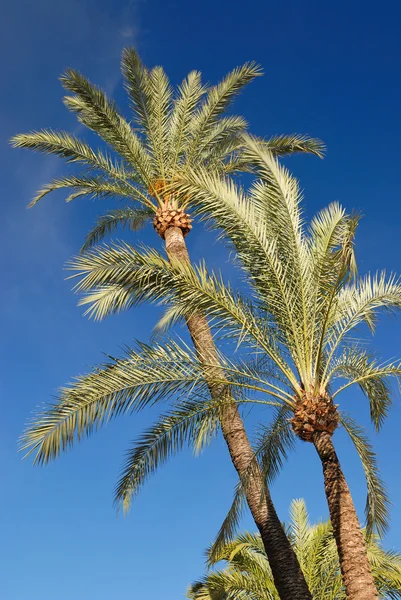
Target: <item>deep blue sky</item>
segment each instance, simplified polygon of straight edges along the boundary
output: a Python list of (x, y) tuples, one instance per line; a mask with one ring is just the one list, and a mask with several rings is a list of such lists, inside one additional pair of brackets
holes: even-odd
[[(145, 307), (99, 324), (84, 319), (62, 269), (66, 260), (76, 252), (89, 225), (105, 207), (85, 200), (65, 205), (60, 197), (49, 197), (33, 210), (24, 208), (37, 188), (65, 170), (61, 161), (8, 148), (7, 139), (16, 132), (43, 127), (76, 129), (76, 123), (64, 110), (58, 76), (68, 65), (79, 69), (110, 92), (126, 110), (118, 67), (122, 46), (134, 43), (150, 65), (161, 62), (176, 83), (192, 68), (200, 69), (211, 82), (247, 59), (262, 63), (266, 75), (252, 84), (235, 105), (259, 135), (296, 131), (322, 137), (329, 147), (324, 162), (310, 157), (293, 158), (290, 164), (303, 183), (308, 215), (334, 199), (365, 214), (358, 237), (358, 255), (362, 271), (383, 268), (401, 272), (400, 100), (401, 12), (397, 1), (316, 1), (192, 2), (85, 0), (18, 0), (2, 3), (0, 49), (2, 88), (0, 130), (2, 175), (1, 214), (2, 264), (0, 385), (2, 404), (0, 447), (2, 482), (0, 496), (2, 573), (0, 595), (5, 600), (113, 600), (118, 597), (173, 600), (182, 597), (189, 582), (203, 573), (203, 550), (211, 540), (230, 502), (235, 477), (220, 439), (197, 460), (188, 452), (173, 461), (148, 483), (127, 519), (114, 515), (112, 495), (126, 445), (151, 421), (151, 413), (116, 421), (46, 469), (35, 469), (16, 452), (16, 440), (34, 407), (51, 399), (58, 387), (102, 359), (102, 351), (115, 354), (123, 343), (148, 339), (157, 314), (153, 307)], [(310, 446), (299, 447), (272, 490), (281, 518), (285, 519), (291, 497), (305, 497), (314, 518), (327, 517), (320, 467)], [(401, 407), (399, 394), (381, 435), (373, 439), (394, 506), (388, 544), (401, 550), (401, 490), (399, 472)], [(341, 433), (335, 436), (360, 514), (364, 504), (364, 481), (355, 455)], [(400, 355), (401, 318), (380, 322), (375, 345), (385, 359)], [(217, 244), (202, 245), (199, 231), (188, 238), (194, 258), (204, 254), (210, 265), (224, 265), (226, 255)], [(367, 408), (359, 394), (349, 395), (345, 403), (354, 416), (367, 424)], [(149, 228), (141, 239), (158, 245)], [(247, 517), (243, 527), (253, 525)]]

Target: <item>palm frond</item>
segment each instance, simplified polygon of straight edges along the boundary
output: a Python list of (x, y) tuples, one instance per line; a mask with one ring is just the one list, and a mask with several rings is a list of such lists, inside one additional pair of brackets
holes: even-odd
[(263, 141), (267, 150), (276, 156), (284, 156), (299, 153), (309, 153), (314, 154), (320, 158), (324, 157), (326, 149), (324, 142), (319, 139), (310, 137), (306, 135), (296, 134), (289, 134), (285, 135), (275, 135), (268, 139)]
[(340, 418), (341, 422), (351, 439), (357, 451), (363, 467), (366, 479), (367, 487), (367, 498), (365, 510), (367, 533), (369, 538), (375, 528), (382, 537), (388, 528), (389, 512), (389, 499), (383, 482), (380, 477), (375, 454), (371, 446), (363, 429), (347, 414), (341, 412)]
[(97, 222), (94, 228), (87, 234), (85, 242), (81, 249), (81, 253), (86, 251), (94, 245), (100, 242), (108, 235), (116, 230), (118, 226), (127, 227), (133, 231), (137, 231), (145, 225), (150, 220), (154, 213), (150, 208), (134, 209), (127, 207), (111, 211), (107, 214), (100, 217)]
[(217, 328), (225, 327), (241, 340), (247, 339), (261, 345), (266, 353), (288, 380), (298, 387), (297, 378), (282, 355), (274, 339), (274, 329), (270, 330), (267, 323), (262, 324), (254, 315), (247, 301), (243, 299), (239, 293), (233, 293), (230, 287), (225, 284), (220, 276), (208, 273), (204, 264), (195, 267), (180, 264), (170, 263), (155, 251), (143, 248), (141, 253), (127, 243), (111, 246), (94, 247), (85, 254), (74, 258), (69, 264), (71, 269), (77, 271), (81, 281), (75, 287), (77, 292), (86, 294), (80, 301), (81, 305), (90, 305), (86, 313), (96, 318), (103, 318), (108, 314), (134, 305), (145, 300), (150, 300), (163, 304), (172, 303), (181, 307), (181, 314), (190, 317), (193, 313), (205, 312)]
[(35, 453), (35, 462), (43, 464), (58, 457), (60, 453), (71, 447), (75, 441), (91, 434), (93, 430), (103, 425), (110, 419), (127, 412), (133, 412), (180, 394), (198, 394), (207, 393), (207, 388), (199, 365), (192, 352), (177, 343), (171, 342), (167, 345), (150, 347), (140, 344), (137, 349), (127, 349), (125, 358), (113, 359), (104, 365), (93, 369), (91, 373), (76, 378), (74, 382), (61, 390), (57, 403), (39, 411), (28, 426), (22, 438), (22, 449), (28, 450), (28, 454)]
[(240, 480), (235, 487), (233, 500), (230, 508), (219, 530), (213, 543), (208, 552), (207, 559), (208, 567), (219, 561), (223, 549), (229, 540), (233, 538), (239, 526), (240, 521), (246, 505), (246, 501), (244, 485)]
[(61, 82), (66, 89), (75, 95), (65, 97), (64, 102), (68, 109), (77, 114), (79, 121), (99, 135), (134, 169), (137, 176), (146, 187), (152, 179), (154, 174), (152, 162), (141, 141), (130, 125), (118, 111), (114, 102), (108, 99), (103, 90), (91, 83), (81, 73), (69, 68), (61, 77)]
[(371, 419), (378, 431), (382, 425), (391, 405), (391, 396), (388, 381), (391, 378), (400, 378), (401, 374), (401, 363), (379, 364), (377, 361), (368, 351), (357, 346), (345, 347), (342, 355), (334, 362), (332, 370), (329, 376), (331, 380), (337, 377), (348, 379), (347, 383), (334, 392), (333, 397), (337, 396), (340, 392), (352, 385), (358, 385), (369, 401)]
[(208, 89), (206, 97), (202, 107), (197, 110), (193, 116), (191, 124), (191, 134), (192, 139), (188, 151), (188, 162), (192, 165), (201, 147), (204, 140), (220, 115), (225, 112), (235, 97), (242, 89), (246, 85), (252, 81), (257, 76), (261, 74), (260, 68), (254, 63), (247, 63), (240, 67), (235, 69), (230, 73), (217, 85)]
[(169, 134), (169, 125), (172, 97), (172, 89), (169, 81), (162, 67), (156, 67), (151, 70), (148, 77), (149, 96), (148, 100), (149, 110), (148, 120), (149, 118), (148, 143), (157, 166), (157, 170), (161, 179), (166, 179), (169, 162), (171, 155), (171, 150)]
[(201, 73), (197, 71), (191, 71), (178, 88), (178, 95), (174, 103), (169, 122), (169, 135), (171, 143), (172, 165), (177, 164), (185, 153), (190, 139), (190, 126), (194, 112), (207, 89), (202, 84), (201, 77)]
[(385, 271), (373, 275), (367, 275), (356, 282), (344, 286), (339, 293), (330, 318), (331, 330), (327, 340), (327, 344), (330, 350), (329, 359), (334, 355), (337, 349), (349, 333), (361, 324), (366, 323), (373, 332), (379, 311), (392, 314), (401, 308), (401, 280), (394, 275), (387, 276)]
[(117, 505), (122, 504), (125, 512), (129, 509), (132, 498), (144, 484), (147, 478), (172, 456), (181, 450), (185, 444), (193, 444), (194, 448), (198, 449), (199, 439), (211, 441), (219, 426), (218, 414), (220, 403), (215, 401), (206, 403), (202, 398), (201, 400), (180, 402), (178, 407), (161, 416), (156, 423), (142, 434), (127, 455), (122, 474), (115, 492), (115, 501)]
[(151, 109), (150, 104), (150, 94), (149, 71), (145, 66), (134, 47), (124, 48), (122, 55), (121, 68), (125, 86), (131, 101), (135, 120), (141, 131), (146, 136), (151, 133), (150, 118)]
[(149, 207), (149, 211), (153, 207), (152, 203), (139, 193), (137, 189), (133, 185), (117, 180), (110, 180), (99, 177), (92, 176), (88, 177), (84, 176), (68, 176), (56, 179), (46, 185), (38, 191), (28, 206), (32, 207), (45, 196), (57, 190), (71, 190), (66, 199), (67, 203), (79, 197), (88, 196), (92, 198), (99, 198), (103, 199), (111, 197), (115, 199), (123, 198), (138, 202), (143, 205)]

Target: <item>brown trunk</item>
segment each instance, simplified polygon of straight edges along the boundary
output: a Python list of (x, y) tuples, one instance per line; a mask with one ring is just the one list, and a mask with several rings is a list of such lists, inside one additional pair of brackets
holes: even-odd
[(379, 598), (374, 582), (367, 556), (364, 539), (353, 503), (352, 498), (333, 445), (331, 434), (327, 432), (316, 432), (313, 437), (313, 442), (322, 462), (326, 495), (328, 503), (331, 521), (339, 555), (341, 570), (347, 598), (349, 600), (375, 600)]
[[(223, 436), (227, 444), (234, 467), (240, 477), (246, 473), (247, 478), (246, 497), (248, 505), (262, 538), (272, 571), (275, 584), (281, 600), (311, 600), (311, 596), (295, 554), (286, 536), (272, 502), (269, 491), (258, 466), (253, 460), (253, 452), (236, 403), (228, 401), (222, 410), (220, 417)], [(197, 314), (187, 319), (187, 325), (201, 364), (203, 363), (206, 380), (225, 381), (224, 372), (221, 366), (207, 320), (203, 314)], [(166, 249), (169, 257), (184, 263), (190, 263), (189, 257), (181, 228), (169, 227), (165, 233)], [(212, 398), (221, 397), (225, 387), (211, 383), (209, 387)]]

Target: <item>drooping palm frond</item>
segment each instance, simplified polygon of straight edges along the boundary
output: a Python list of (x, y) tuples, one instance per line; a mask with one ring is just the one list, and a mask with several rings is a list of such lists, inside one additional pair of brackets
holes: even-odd
[(401, 363), (397, 363), (379, 364), (376, 358), (366, 350), (355, 345), (354, 346), (345, 348), (342, 354), (336, 361), (333, 361), (332, 370), (329, 375), (331, 380), (338, 378), (346, 379), (347, 383), (337, 389), (333, 396), (337, 396), (340, 392), (352, 385), (358, 385), (368, 400), (370, 407), (371, 420), (378, 431), (388, 413), (391, 403), (391, 395), (388, 381), (392, 378), (398, 378), (401, 374)]
[[(373, 276), (368, 275), (351, 284), (344, 286), (339, 292), (330, 320), (330, 332), (327, 336), (327, 343), (329, 354), (329, 359), (333, 357), (350, 332), (363, 323), (367, 324), (373, 333), (377, 317), (380, 312), (386, 312), (392, 314), (395, 310), (399, 310), (401, 306), (401, 281), (394, 275), (387, 276), (384, 271)], [(330, 359), (327, 364), (328, 368), (330, 364)]]
[[(273, 583), (273, 578), (260, 536), (246, 532), (230, 539), (221, 548), (218, 554), (214, 553), (213, 546), (207, 549), (207, 563), (211, 568), (221, 561), (225, 561), (225, 566), (220, 566), (215, 570), (209, 570), (204, 577), (190, 586), (186, 596), (192, 600), (236, 600), (240, 599), (265, 600), (278, 600), (279, 597)], [(293, 500), (290, 509), (290, 521), (287, 529), (290, 541), (301, 565), (310, 590), (315, 600), (342, 600), (346, 598), (341, 579), (340, 567), (335, 543), (329, 521), (311, 525), (304, 500)], [(375, 535), (367, 539), (367, 552), (380, 599), (390, 598), (395, 600), (401, 598), (401, 555), (394, 551), (385, 550), (381, 545), (379, 536)]]
[(386, 490), (385, 486), (380, 476), (375, 453), (363, 429), (348, 415), (343, 412), (341, 414), (341, 423), (350, 437), (355, 447), (361, 461), (364, 471), (367, 484), (367, 497), (365, 511), (367, 538), (370, 538), (374, 529), (378, 532), (380, 536), (384, 535), (388, 527), (390, 502)]
[[(167, 435), (188, 435), (187, 427), (196, 425), (196, 429), (190, 429), (195, 451), (199, 451), (208, 443), (213, 432), (212, 423), (217, 427), (216, 412), (220, 405), (215, 404), (226, 399), (223, 393), (211, 408), (208, 404), (204, 422), (199, 419), (203, 416), (202, 408), (209, 393), (208, 383), (205, 378), (204, 369), (208, 367), (207, 361), (200, 365), (200, 358), (184, 342), (171, 340), (167, 343), (150, 346), (138, 343), (136, 348), (126, 348), (123, 358), (112, 358), (106, 363), (92, 370), (89, 374), (78, 377), (67, 387), (61, 389), (57, 403), (40, 410), (34, 417), (23, 435), (21, 445), (23, 449), (35, 454), (35, 461), (40, 464), (49, 462), (82, 438), (105, 424), (110, 419), (125, 413), (133, 413), (153, 404), (176, 399), (184, 404), (169, 415), (162, 417), (161, 423), (157, 424), (146, 437), (148, 445), (152, 442), (156, 452), (160, 452), (160, 445), (173, 443), (176, 438), (168, 439)], [(246, 398), (242, 390), (250, 388), (261, 392), (264, 380), (257, 381), (255, 386), (248, 382), (252, 374), (241, 363), (237, 364), (220, 355), (223, 380), (213, 382), (230, 388), (232, 392), (230, 401), (241, 403), (256, 401)], [(277, 400), (269, 401), (261, 400), (262, 406), (278, 406)], [(271, 395), (276, 399), (279, 389), (272, 386)], [(141, 457), (145, 449), (143, 443), (140, 448)], [(214, 407), (214, 414), (209, 413)]]
[(115, 231), (117, 227), (128, 227), (132, 231), (136, 231), (144, 226), (153, 217), (153, 212), (150, 208), (134, 209), (125, 206), (123, 209), (118, 209), (111, 211), (107, 214), (101, 216), (98, 220), (94, 228), (87, 234), (85, 242), (81, 249), (81, 253), (86, 251), (94, 245), (103, 240), (106, 236)]
[(173, 342), (166, 345), (158, 345), (152, 348), (140, 344), (137, 349), (127, 349), (125, 358), (115, 359), (95, 369), (87, 375), (78, 377), (71, 385), (61, 390), (57, 403), (39, 411), (28, 426), (22, 438), (21, 448), (35, 454), (35, 462), (43, 464), (57, 457), (60, 453), (72, 446), (74, 442), (91, 433), (110, 419), (127, 412), (134, 412), (157, 402), (164, 401), (175, 394), (196, 394), (207, 393), (207, 388), (199, 364), (191, 351), (184, 346)]
[(132, 498), (150, 475), (172, 456), (182, 449), (184, 445), (189, 443), (193, 445), (195, 450), (199, 450), (199, 446), (211, 441), (219, 427), (219, 402), (213, 401), (206, 401), (202, 398), (194, 401), (181, 402), (178, 407), (161, 416), (155, 424), (143, 433), (127, 454), (122, 474), (115, 492), (115, 504), (122, 504), (125, 512), (129, 509)]

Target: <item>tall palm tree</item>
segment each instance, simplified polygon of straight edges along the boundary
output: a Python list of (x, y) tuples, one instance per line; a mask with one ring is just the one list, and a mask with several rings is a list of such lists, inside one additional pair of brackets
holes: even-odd
[[(246, 532), (227, 542), (221, 550), (218, 556), (214, 556), (210, 549), (206, 552), (210, 567), (223, 560), (227, 566), (207, 573), (201, 580), (191, 585), (187, 595), (192, 600), (239, 600), (245, 598), (249, 600), (278, 600), (278, 596), (264, 548), (259, 535)], [(290, 509), (290, 522), (287, 530), (287, 534), (304, 572), (310, 590), (315, 600), (346, 600), (342, 582), (339, 561), (330, 521), (311, 525), (305, 502), (301, 500), (293, 500)], [(393, 550), (386, 550), (382, 547), (378, 536), (367, 537), (365, 532), (368, 557), (380, 599), (401, 599), (401, 555)]]
[[(174, 263), (189, 264), (190, 260), (184, 239), (193, 226), (186, 210), (192, 200), (191, 195), (177, 193), (188, 175), (202, 166), (216, 177), (251, 168), (241, 155), (243, 144), (242, 137), (246, 124), (243, 118), (224, 114), (237, 93), (261, 72), (253, 62), (235, 69), (217, 85), (209, 88), (202, 84), (200, 72), (192, 71), (175, 93), (163, 69), (159, 66), (149, 70), (144, 66), (135, 50), (131, 48), (123, 52), (122, 73), (133, 111), (133, 123), (128, 122), (101, 89), (93, 85), (81, 74), (70, 69), (60, 78), (69, 95), (64, 98), (65, 106), (77, 116), (80, 123), (99, 135), (109, 150), (94, 149), (86, 142), (64, 131), (45, 130), (15, 136), (12, 140), (13, 145), (60, 156), (70, 163), (78, 163), (84, 167), (83, 173), (69, 175), (52, 181), (37, 193), (31, 205), (56, 189), (66, 189), (70, 191), (67, 201), (83, 196), (120, 198), (130, 202), (129, 206), (112, 211), (102, 217), (87, 237), (83, 250), (88, 249), (119, 225), (127, 225), (136, 230), (152, 216), (155, 230), (164, 241), (168, 257)], [(247, 492), (247, 501), (266, 545), (281, 598), (310, 598), (302, 573), (282, 530), (268, 491), (256, 465)], [(233, 401), (225, 404), (219, 415), (223, 433), (234, 465), (239, 475), (247, 469), (252, 456), (252, 450), (236, 405)], [(215, 378), (222, 379), (223, 375), (208, 323), (202, 312), (197, 311), (185, 320), (201, 363), (213, 364), (213, 370), (207, 373), (209, 391), (213, 399), (220, 394), (220, 387), (213, 384)], [(311, 152), (321, 156), (322, 142), (302, 136), (275, 136), (263, 144), (278, 156), (297, 152)]]
[[(371, 600), (377, 596), (358, 519), (333, 443), (333, 434), (341, 423), (355, 445), (364, 466), (368, 487), (368, 531), (375, 525), (380, 532), (386, 525), (387, 498), (375, 464), (374, 454), (360, 427), (333, 402), (352, 385), (359, 387), (369, 400), (372, 423), (379, 429), (389, 409), (391, 399), (388, 380), (401, 375), (400, 363), (379, 363), (364, 345), (355, 342), (357, 328), (365, 324), (373, 330), (378, 312), (401, 308), (401, 281), (384, 273), (358, 277), (355, 269), (354, 240), (358, 216), (349, 216), (337, 202), (317, 214), (307, 229), (303, 223), (298, 182), (281, 166), (265, 145), (249, 137), (242, 157), (254, 166), (258, 178), (248, 193), (200, 168), (189, 173), (179, 193), (192, 195), (194, 210), (202, 216), (213, 214), (213, 223), (225, 234), (238, 253), (254, 302), (229, 288), (218, 274), (208, 273), (204, 264), (194, 267), (174, 261), (169, 262), (154, 250), (138, 250), (126, 244), (94, 248), (71, 263), (80, 278), (77, 290), (86, 293), (82, 301), (94, 317), (101, 317), (149, 298), (170, 305), (160, 325), (166, 326), (183, 317), (188, 321), (200, 311), (210, 318), (214, 331), (256, 353), (252, 364), (230, 362), (221, 355), (218, 373), (212, 356), (197, 349), (208, 386), (213, 379), (217, 390), (212, 396), (231, 408), (241, 389), (266, 394), (281, 405), (257, 452), (262, 468), (248, 444), (248, 460), (239, 471), (241, 484), (218, 540), (223, 540), (237, 520), (244, 493), (250, 506), (260, 506), (260, 496), (251, 496), (254, 473), (275, 473), (295, 436), (314, 445), (322, 464), (327, 499), (347, 597), (353, 600)], [(133, 393), (125, 374), (135, 372), (138, 360), (156, 374), (164, 359), (171, 375), (161, 394), (196, 392), (201, 376), (187, 350), (176, 346), (162, 350), (148, 349), (99, 369), (63, 392), (59, 405), (38, 418), (27, 433), (26, 444), (37, 451), (39, 462), (49, 460), (103, 416), (103, 410), (120, 411), (120, 400), (128, 407)], [(153, 451), (165, 444), (164, 459), (187, 438), (194, 407), (175, 415), (170, 415), (149, 432), (130, 456), (117, 496), (125, 499), (162, 460)], [(241, 428), (231, 431), (239, 446), (230, 447), (234, 464), (243, 453)], [(74, 419), (77, 407), (88, 421)], [(149, 394), (149, 378), (141, 389), (141, 394)], [(165, 434), (165, 425), (174, 422), (178, 425)], [(231, 387), (231, 401), (224, 401), (227, 387)]]

